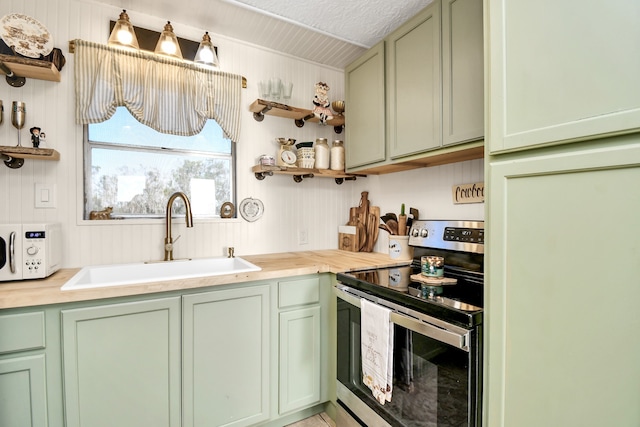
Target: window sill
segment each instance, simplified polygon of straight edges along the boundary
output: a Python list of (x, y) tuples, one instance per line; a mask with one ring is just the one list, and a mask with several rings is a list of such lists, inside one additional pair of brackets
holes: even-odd
[[(76, 225), (83, 226), (100, 226), (131, 225), (156, 225), (160, 224), (164, 226), (165, 222), (164, 216), (163, 218), (133, 218), (121, 219), (99, 220), (91, 220), (79, 219)], [(223, 223), (238, 223), (243, 220), (240, 218), (193, 218), (194, 228), (198, 224)], [(173, 221), (180, 221), (184, 222), (184, 217), (175, 214)]]

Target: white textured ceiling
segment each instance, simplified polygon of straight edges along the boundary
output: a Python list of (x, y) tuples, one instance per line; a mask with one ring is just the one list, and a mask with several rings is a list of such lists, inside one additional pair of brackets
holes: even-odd
[(309, 27), (345, 41), (367, 48), (371, 47), (393, 30), (432, 1), (430, 0), (273, 0), (268, 1), (260, 0), (231, 0), (230, 3), (240, 3), (245, 4), (263, 13), (268, 13), (280, 19), (284, 18), (303, 26)]
[(327, 65), (342, 69), (368, 48), (375, 44), (413, 15), (433, 1), (431, 0), (185, 0), (179, 3), (174, 0), (97, 0), (97, 1), (133, 11), (143, 11), (148, 14), (209, 31)]

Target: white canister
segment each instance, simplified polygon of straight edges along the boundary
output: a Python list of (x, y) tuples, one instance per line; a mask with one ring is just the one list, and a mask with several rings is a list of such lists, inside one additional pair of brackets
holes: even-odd
[(335, 140), (332, 144), (330, 151), (330, 169), (333, 170), (344, 171), (345, 167), (345, 151), (343, 141), (339, 140)]
[(413, 247), (409, 246), (408, 243), (409, 236), (405, 235), (389, 235), (389, 254), (390, 258), (398, 261), (413, 260)]
[(330, 161), (330, 153), (326, 138), (317, 138), (315, 144), (315, 168), (320, 169), (329, 169)]

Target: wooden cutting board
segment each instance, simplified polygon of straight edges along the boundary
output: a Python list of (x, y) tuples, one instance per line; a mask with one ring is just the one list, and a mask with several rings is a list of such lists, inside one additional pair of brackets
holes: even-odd
[(357, 227), (353, 226), (343, 226), (339, 228), (338, 239), (338, 249), (354, 252), (359, 252), (361, 235), (360, 234)]
[(372, 252), (378, 236), (380, 219), (380, 211), (379, 207), (371, 206), (368, 197), (368, 191), (363, 191), (361, 195), (359, 206), (350, 208), (350, 220), (348, 224), (358, 228), (357, 232), (359, 245), (357, 250), (364, 252)]

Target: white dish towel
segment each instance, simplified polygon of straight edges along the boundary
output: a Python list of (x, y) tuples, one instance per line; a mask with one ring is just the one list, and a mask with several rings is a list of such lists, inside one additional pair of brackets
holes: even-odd
[(393, 325), (390, 320), (391, 310), (361, 298), (361, 343), (362, 361), (363, 383), (371, 389), (375, 398), (382, 404), (391, 400), (393, 367)]

